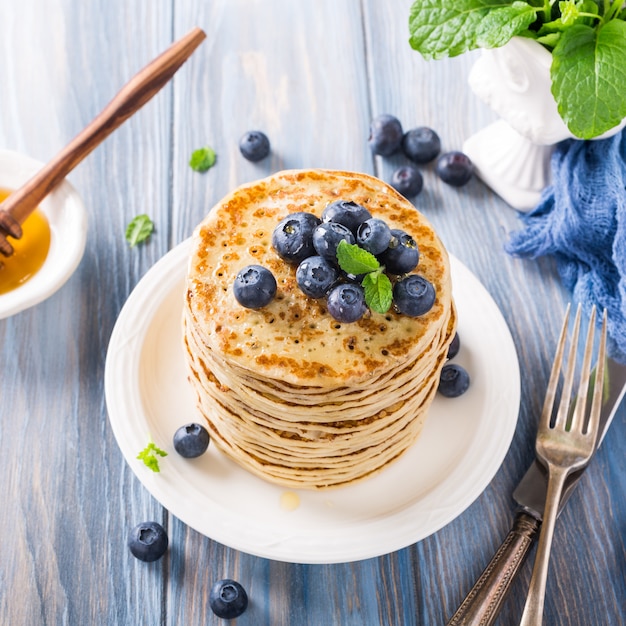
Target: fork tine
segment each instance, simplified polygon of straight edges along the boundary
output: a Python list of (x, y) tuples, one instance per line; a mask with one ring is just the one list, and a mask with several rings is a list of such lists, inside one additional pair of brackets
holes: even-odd
[(581, 313), (582, 308), (579, 303), (577, 309), (568, 357), (567, 366), (558, 412), (555, 420), (554, 427), (564, 430), (570, 407), (576, 362), (577, 347), (580, 327)]
[(549, 427), (559, 380), (567, 334), (568, 323), (570, 311), (570, 304), (568, 304), (566, 310), (556, 351), (546, 392), (539, 424)]
[(597, 438), (599, 426), (599, 420), (603, 398), (604, 386), (604, 379), (606, 360), (607, 322), (607, 312), (605, 308), (603, 314), (600, 343), (598, 353), (593, 397), (589, 420), (586, 432), (591, 433), (594, 438)]
[(596, 307), (593, 306), (591, 312), (589, 321), (586, 341), (580, 380), (574, 412), (573, 412), (570, 430), (582, 432), (584, 427), (585, 410), (587, 405), (587, 400), (591, 369), (591, 362), (594, 343), (594, 337), (596, 314)]

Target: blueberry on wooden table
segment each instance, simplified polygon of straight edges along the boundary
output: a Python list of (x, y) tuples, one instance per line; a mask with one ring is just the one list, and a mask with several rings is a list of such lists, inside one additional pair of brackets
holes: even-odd
[(214, 583), (211, 589), (209, 597), (209, 604), (211, 609), (217, 617), (224, 619), (233, 619), (238, 617), (244, 613), (248, 605), (248, 597), (246, 592), (242, 585), (236, 581), (231, 579), (222, 579)]
[(460, 187), (466, 184), (471, 178), (473, 174), (474, 168), (473, 164), (469, 157), (463, 153), (458, 151), (454, 151), (442, 154), (436, 162), (435, 171), (442, 181), (452, 186)]
[(438, 392), (444, 396), (450, 398), (458, 397), (466, 392), (470, 384), (470, 378), (468, 372), (460, 365), (452, 363), (447, 363), (442, 369), (438, 388)]
[(372, 120), (370, 126), (370, 133), (368, 141), (371, 151), (375, 154), (383, 156), (389, 156), (400, 149), (404, 133), (400, 121), (394, 116), (387, 114), (382, 114)]
[(195, 458), (203, 454), (207, 449), (209, 445), (210, 439), (209, 433), (205, 427), (196, 423), (190, 423), (180, 427), (176, 430), (173, 439), (173, 444), (176, 451), (184, 458)]
[(157, 522), (149, 521), (138, 524), (132, 529), (128, 538), (128, 546), (132, 554), (137, 558), (145, 562), (152, 562), (161, 558), (166, 551), (168, 546), (168, 537), (164, 528)]
[(322, 222), (336, 222), (343, 225), (354, 233), (359, 225), (372, 217), (369, 211), (364, 207), (352, 201), (339, 200), (329, 204), (324, 210), (321, 217)]
[(397, 310), (403, 314), (412, 317), (417, 317), (430, 311), (434, 304), (435, 300), (435, 290), (432, 284), (428, 280), (421, 276), (416, 274), (412, 274), (400, 280), (394, 286), (393, 293), (394, 302)]
[(423, 164), (433, 160), (439, 153), (441, 149), (441, 144), (440, 139), (435, 131), (427, 127), (420, 127), (409, 130), (405, 134), (402, 141), (402, 148), (405, 155), (414, 162)]
[(256, 130), (247, 132), (240, 138), (239, 146), (241, 154), (248, 160), (254, 162), (260, 161), (269, 155), (270, 151), (270, 143), (268, 137), (261, 131)]
[(417, 266), (419, 259), (419, 252), (417, 244), (413, 238), (407, 233), (400, 229), (391, 229), (392, 236), (388, 248), (378, 256), (380, 261), (385, 267), (387, 272), (396, 275), (401, 275), (410, 272)]
[(316, 253), (313, 243), (313, 233), (315, 229), (322, 222), (317, 216), (308, 212), (295, 212), (282, 219), (275, 228), (272, 234), (272, 245), (279, 256), (288, 263), (298, 264), (306, 258)]
[(399, 168), (394, 171), (391, 178), (390, 183), (393, 188), (407, 198), (411, 198), (417, 196), (421, 191), (423, 187), (423, 178), (419, 170), (414, 165), (407, 165)]
[(249, 265), (242, 269), (235, 278), (233, 286), (233, 293), (236, 299), (242, 306), (252, 309), (258, 309), (263, 307), (270, 303), (276, 294), (277, 286), (276, 280), (270, 270), (260, 265)]

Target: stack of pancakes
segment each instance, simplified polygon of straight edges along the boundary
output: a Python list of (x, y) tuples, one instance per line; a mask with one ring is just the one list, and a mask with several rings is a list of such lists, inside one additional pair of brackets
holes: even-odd
[[(244, 468), (268, 480), (287, 487), (319, 489), (349, 484), (378, 472), (402, 454), (418, 437), (435, 393), (456, 323), (447, 253), (429, 223), (412, 204), (379, 179), (363, 174), (323, 170), (284, 171), (265, 179), (242, 186), (218, 203), (194, 232), (183, 317), (185, 347), (190, 368), (190, 380), (214, 444)], [(366, 207), (374, 217), (384, 219), (390, 227), (403, 229), (417, 241), (421, 258), (415, 271), (433, 283), (437, 298), (431, 311), (415, 319), (390, 311), (384, 315), (369, 311), (359, 322), (341, 324), (327, 313), (324, 299), (313, 300), (300, 291), (295, 278), (295, 267), (284, 262), (270, 245), (273, 229), (288, 213), (306, 211), (320, 216), (326, 205), (337, 200), (353, 201)], [(257, 310), (241, 307), (231, 289), (238, 271), (253, 263), (270, 268), (278, 284), (276, 297), (268, 306)]]

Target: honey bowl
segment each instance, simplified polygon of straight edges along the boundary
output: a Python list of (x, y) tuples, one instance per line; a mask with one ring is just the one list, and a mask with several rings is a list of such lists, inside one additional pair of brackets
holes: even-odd
[[(75, 270), (83, 256), (86, 241), (87, 219), (85, 207), (78, 193), (68, 181), (64, 179), (40, 204), (24, 223), (22, 239), (8, 239), (15, 249), (14, 255), (7, 258), (0, 255), (0, 260), (4, 265), (0, 270), (0, 319), (14, 315), (43, 301), (62, 287)], [(26, 156), (9, 150), (0, 150), (0, 201), (9, 193), (26, 183), (45, 164)]]

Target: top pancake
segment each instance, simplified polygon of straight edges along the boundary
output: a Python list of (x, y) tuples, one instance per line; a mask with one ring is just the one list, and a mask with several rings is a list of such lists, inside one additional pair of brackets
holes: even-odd
[[(267, 381), (278, 380), (297, 387), (334, 388), (361, 384), (399, 366), (427, 349), (449, 318), (452, 305), (449, 261), (445, 249), (429, 223), (409, 201), (379, 179), (359, 173), (324, 170), (294, 170), (282, 172), (238, 188), (218, 203), (194, 232), (187, 282), (187, 304), (189, 316), (206, 347), (217, 357), (254, 378)], [(391, 228), (402, 228), (416, 240), (420, 255), (418, 267), (411, 273), (419, 273), (432, 283), (436, 292), (435, 304), (427, 314), (414, 319), (391, 310), (385, 314), (369, 312), (358, 322), (340, 324), (327, 313), (324, 300), (308, 298), (297, 286), (294, 267), (281, 259), (271, 245), (272, 231), (289, 212), (308, 211), (319, 217), (326, 206), (337, 200), (353, 201), (366, 207), (373, 216), (385, 220)], [(259, 264), (271, 270), (278, 284), (277, 296), (270, 304), (259, 310), (246, 309), (235, 300), (232, 288), (237, 273), (248, 264)]]

